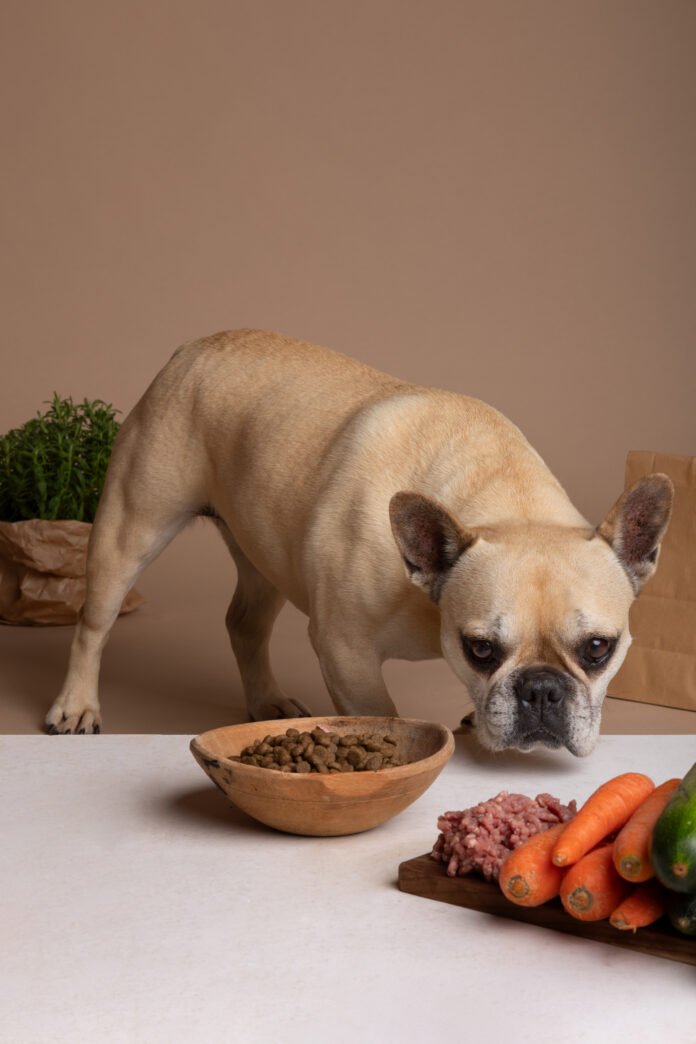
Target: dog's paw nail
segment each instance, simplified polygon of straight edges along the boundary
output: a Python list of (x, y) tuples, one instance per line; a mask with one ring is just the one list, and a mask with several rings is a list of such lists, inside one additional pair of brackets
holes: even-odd
[(95, 724), (93, 728), (93, 734), (97, 734), (101, 733), (101, 727), (99, 724)]
[(82, 728), (78, 729), (78, 734), (85, 734), (85, 729), (84, 727), (80, 727)]
[(46, 731), (48, 735), (53, 735), (58, 734), (58, 731), (55, 725), (51, 724), (50, 724), (46, 727)]

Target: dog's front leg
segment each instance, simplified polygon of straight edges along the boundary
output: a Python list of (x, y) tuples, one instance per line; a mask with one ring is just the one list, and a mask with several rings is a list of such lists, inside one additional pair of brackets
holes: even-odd
[(361, 716), (397, 716), (397, 710), (389, 695), (382, 676), (382, 660), (373, 643), (363, 638), (348, 641), (343, 633), (339, 636), (323, 634), (319, 639), (315, 634), (312, 638), (327, 688), (337, 710), (340, 714)]

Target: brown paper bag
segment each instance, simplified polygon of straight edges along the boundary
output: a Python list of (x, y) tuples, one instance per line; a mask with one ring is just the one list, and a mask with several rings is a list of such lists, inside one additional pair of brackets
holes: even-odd
[[(86, 587), (85, 574), (87, 547), (92, 524), (71, 520), (49, 521), (34, 519), (14, 523), (0, 522), (0, 623), (39, 625), (74, 624), (84, 603)], [(124, 599), (121, 614), (136, 609), (145, 600), (133, 589)]]
[(673, 515), (661, 549), (656, 574), (645, 586), (630, 611), (630, 626), (633, 642), (622, 667), (608, 688), (610, 696), (696, 711), (696, 458), (634, 450), (628, 454), (626, 469), (626, 488), (650, 472), (666, 473), (676, 485)]

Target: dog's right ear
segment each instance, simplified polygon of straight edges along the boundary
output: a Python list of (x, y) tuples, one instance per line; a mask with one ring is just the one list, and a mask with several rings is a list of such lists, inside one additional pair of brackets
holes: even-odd
[(476, 540), (476, 535), (463, 529), (455, 518), (444, 507), (428, 497), (412, 492), (398, 492), (391, 499), (389, 509), (392, 530), (409, 578), (414, 584), (424, 589), (434, 602), (438, 602), (441, 590), (449, 571), (457, 560)]

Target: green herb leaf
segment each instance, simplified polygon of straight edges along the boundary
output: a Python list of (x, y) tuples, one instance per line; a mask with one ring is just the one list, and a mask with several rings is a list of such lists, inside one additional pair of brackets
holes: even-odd
[(113, 443), (120, 426), (116, 419), (117, 409), (101, 400), (86, 400), (76, 405), (70, 397), (62, 399), (55, 391), (46, 411), (0, 437), (0, 520), (11, 522), (34, 518), (51, 519), (76, 519), (92, 522), (102, 490)]

